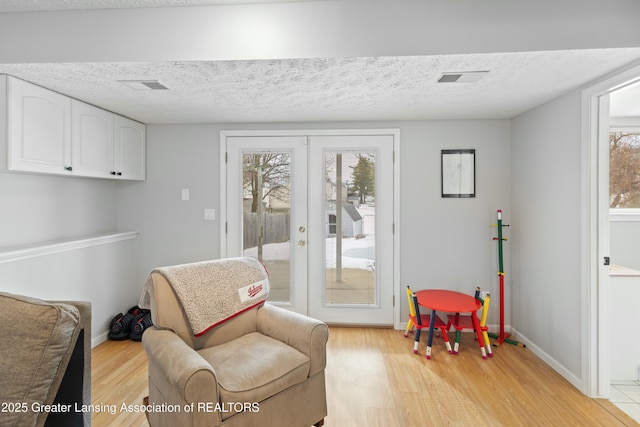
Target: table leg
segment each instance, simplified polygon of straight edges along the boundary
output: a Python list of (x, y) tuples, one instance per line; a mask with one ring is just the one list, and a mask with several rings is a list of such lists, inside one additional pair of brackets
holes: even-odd
[(480, 328), (479, 323), (477, 316), (475, 312), (472, 312), (471, 315), (473, 325), (476, 332), (477, 338), (480, 346), (482, 357), (482, 358), (486, 360), (487, 358), (482, 332)]
[(432, 310), (430, 321), (429, 331), (428, 338), (426, 354), (426, 359), (431, 359), (431, 350), (433, 337), (434, 329), (435, 324), (436, 310)]

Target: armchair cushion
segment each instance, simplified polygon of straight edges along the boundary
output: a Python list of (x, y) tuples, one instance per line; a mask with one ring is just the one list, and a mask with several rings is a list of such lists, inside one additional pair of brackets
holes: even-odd
[(0, 349), (0, 377), (2, 381), (0, 392), (0, 401), (7, 403), (26, 406), (25, 410), (11, 411), (2, 415), (2, 425), (44, 425), (49, 411), (32, 410), (40, 405), (51, 405), (61, 384), (80, 331), (80, 314), (77, 308), (71, 305), (59, 303), (53, 304), (32, 298), (4, 293), (0, 293), (0, 322), (3, 326)]
[(267, 302), (258, 310), (256, 324), (259, 332), (265, 335), (278, 340), (294, 348), (310, 358), (309, 377), (324, 370), (326, 366), (326, 344), (328, 340), (328, 328), (326, 324), (310, 317), (282, 309)]
[(238, 402), (247, 403), (259, 402), (307, 379), (309, 372), (310, 361), (308, 357), (291, 347), (277, 340), (255, 332), (219, 346), (212, 347), (198, 351), (203, 358), (210, 363), (216, 374), (219, 387), (220, 401), (225, 408), (232, 410), (223, 414), (223, 419), (237, 412), (233, 410), (233, 404)]

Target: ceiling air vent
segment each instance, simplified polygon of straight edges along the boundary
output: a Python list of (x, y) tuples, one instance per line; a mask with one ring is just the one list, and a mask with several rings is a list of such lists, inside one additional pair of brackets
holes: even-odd
[(490, 71), (473, 71), (469, 72), (450, 72), (442, 73), (441, 77), (438, 80), (439, 83), (464, 83), (477, 82), (486, 75)]
[(163, 84), (156, 80), (119, 80), (119, 82), (135, 90), (169, 90), (169, 88)]

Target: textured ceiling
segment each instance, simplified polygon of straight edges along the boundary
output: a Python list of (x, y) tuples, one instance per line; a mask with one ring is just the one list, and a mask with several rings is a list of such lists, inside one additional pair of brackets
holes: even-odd
[[(604, 74), (640, 58), (640, 48), (426, 56), (287, 59), (207, 62), (0, 64), (0, 73), (10, 74), (146, 123), (269, 122), (389, 120), (407, 120), (453, 118), (510, 118), (582, 85)], [(0, 0), (0, 13), (150, 7), (167, 7), (305, 1), (301, 0)], [(612, 113), (622, 116), (640, 116), (640, 85), (612, 95)], [(489, 71), (478, 83), (436, 83), (442, 72)], [(128, 80), (158, 80), (171, 89), (162, 91), (136, 91), (117, 81)]]
[[(604, 74), (640, 58), (640, 48), (419, 56), (255, 60), (251, 61), (86, 63), (0, 64), (0, 72), (16, 76), (73, 97), (147, 123), (179, 123), (410, 120), (452, 118), (510, 118), (582, 85)], [(0, 12), (56, 11), (80, 9), (99, 9), (153, 7), (169, 7), (301, 1), (306, 0), (0, 0)], [(612, 96), (612, 109), (619, 115), (640, 116), (640, 96), (633, 90)], [(475, 83), (436, 83), (442, 72), (490, 71), (483, 79)], [(159, 91), (138, 91), (124, 85), (118, 80), (158, 80), (171, 89)]]
[[(408, 120), (452, 118), (511, 118), (640, 57), (640, 49), (617, 49), (402, 57), (295, 59), (240, 61), (139, 63), (0, 64), (0, 73), (9, 74), (146, 123), (277, 122), (313, 121)], [(475, 83), (436, 83), (442, 72), (490, 71), (483, 79)], [(118, 81), (131, 79), (138, 80), (151, 79), (158, 80), (171, 89), (158, 91), (133, 90)]]

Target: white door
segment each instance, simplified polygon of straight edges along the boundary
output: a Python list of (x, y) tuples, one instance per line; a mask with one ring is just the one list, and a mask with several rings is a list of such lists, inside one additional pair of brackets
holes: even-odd
[(342, 135), (290, 136), (226, 136), (226, 246), (223, 250), (225, 256), (253, 256), (261, 260), (269, 269), (271, 284), (270, 301), (330, 323), (393, 325), (394, 263), (393, 216), (394, 212), (393, 181), (393, 135)]
[(226, 203), (227, 221), (226, 255), (230, 257), (239, 256), (250, 256), (258, 259), (268, 268), (271, 287), (269, 301), (303, 314), (307, 311), (307, 136), (249, 137), (227, 137), (227, 199)]
[(393, 269), (394, 265), (393, 224), (393, 135), (341, 136), (314, 136), (310, 137), (309, 194), (309, 315), (330, 323), (372, 324), (393, 325)]

